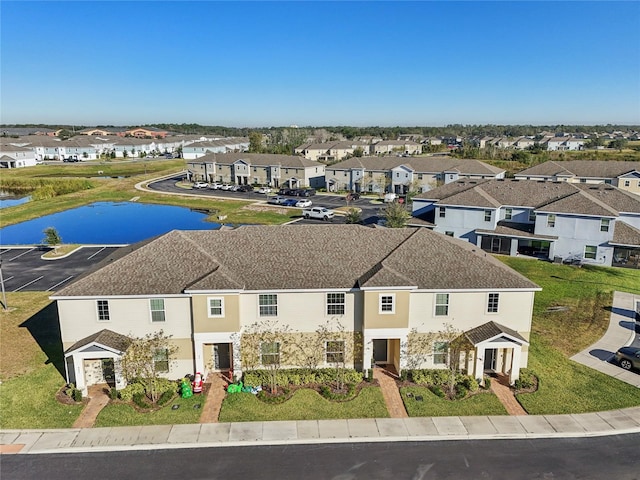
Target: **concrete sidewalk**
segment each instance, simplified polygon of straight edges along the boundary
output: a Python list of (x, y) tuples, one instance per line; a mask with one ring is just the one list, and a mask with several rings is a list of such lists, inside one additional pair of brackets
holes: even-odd
[(26, 430), (4, 431), (0, 433), (0, 444), (4, 445), (3, 453), (18, 453), (25, 454), (82, 452), (210, 447), (301, 444), (458, 440), (481, 439), (520, 439), (566, 437), (581, 437), (640, 433), (640, 407), (605, 412), (569, 415), (445, 417), (392, 418), (333, 420), (195, 424), (55, 430)]
[(637, 387), (640, 387), (640, 374), (625, 370), (611, 362), (615, 353), (620, 347), (632, 344), (636, 341), (636, 305), (640, 299), (630, 293), (615, 291), (609, 325), (604, 336), (591, 346), (575, 355), (570, 359)]

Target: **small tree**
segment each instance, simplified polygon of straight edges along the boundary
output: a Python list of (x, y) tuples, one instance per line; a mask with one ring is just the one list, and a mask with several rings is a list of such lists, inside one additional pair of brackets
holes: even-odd
[(345, 216), (345, 223), (350, 224), (358, 224), (362, 222), (361, 210), (356, 208), (349, 208), (346, 213)]
[(262, 367), (268, 371), (270, 387), (271, 392), (275, 394), (277, 390), (277, 380), (278, 374), (283, 364), (283, 356), (291, 353), (291, 349), (295, 344), (293, 337), (291, 328), (287, 325), (279, 324), (276, 319), (270, 318), (265, 319), (254, 323), (249, 326), (242, 337), (242, 360), (243, 364), (253, 368)]
[(445, 323), (442, 330), (437, 333), (437, 337), (438, 341), (446, 343), (446, 365), (448, 373), (448, 378), (446, 388), (446, 392), (449, 398), (454, 398), (456, 393), (456, 380), (460, 370), (460, 355), (465, 349), (468, 343), (461, 331), (457, 329), (450, 324)]
[(57, 231), (54, 227), (48, 227), (42, 232), (46, 235), (42, 242), (54, 248), (54, 252), (57, 252), (58, 246), (62, 243), (62, 239)]
[(143, 385), (146, 396), (154, 403), (159, 399), (158, 386), (162, 372), (168, 372), (178, 348), (170, 342), (171, 336), (164, 334), (163, 329), (139, 338), (134, 338), (120, 361), (122, 372), (127, 382), (138, 381)]
[(349, 332), (336, 316), (330, 320), (328, 320), (316, 330), (322, 349), (326, 356), (325, 361), (336, 369), (336, 391), (344, 391), (346, 367), (348, 361), (356, 361), (355, 354), (362, 351), (362, 340), (361, 335), (357, 332)]
[(386, 221), (386, 226), (390, 228), (401, 228), (405, 227), (407, 223), (411, 216), (407, 211), (404, 204), (397, 202), (389, 202), (383, 211), (383, 216)]

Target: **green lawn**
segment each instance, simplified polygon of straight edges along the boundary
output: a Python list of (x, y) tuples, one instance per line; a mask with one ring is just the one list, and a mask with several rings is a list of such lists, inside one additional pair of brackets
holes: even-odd
[[(603, 335), (608, 327), (613, 291), (617, 290), (640, 294), (640, 271), (628, 269), (596, 267), (575, 267), (509, 257), (498, 257), (505, 263), (529, 278), (544, 289), (536, 294), (528, 367), (538, 375), (540, 380), (539, 390), (534, 393), (518, 395), (518, 399), (529, 414), (547, 414), (576, 413), (615, 409), (640, 405), (640, 389), (571, 361), (569, 357), (591, 345)], [(551, 312), (546, 309), (552, 306), (565, 306), (568, 310), (561, 312)]]
[[(400, 393), (409, 417), (444, 416), (466, 416), (489, 415), (508, 415), (505, 409), (494, 393), (489, 392), (483, 392), (464, 399), (451, 401), (437, 396), (430, 391), (427, 387), (401, 387)], [(416, 396), (422, 396), (423, 400), (421, 401), (416, 400)], [(406, 395), (411, 392), (411, 397)]]
[[(159, 410), (147, 413), (141, 413), (137, 411), (130, 405), (121, 403), (110, 403), (101, 411), (96, 420), (95, 427), (131, 426), (150, 425), (164, 425), (177, 424), (198, 423), (204, 405), (205, 397), (201, 395), (195, 395), (189, 398), (182, 398), (178, 396), (175, 399)], [(179, 405), (179, 408), (175, 410), (171, 409), (173, 405)], [(200, 405), (200, 408), (194, 408), (195, 405)]]
[(220, 422), (272, 421), (279, 420), (309, 420), (355, 418), (373, 418), (388, 417), (388, 413), (379, 387), (364, 387), (356, 398), (345, 402), (333, 402), (324, 398), (314, 390), (308, 389), (301, 389), (294, 392), (292, 398), (281, 404), (276, 405), (263, 402), (250, 393), (240, 393), (228, 394), (223, 403), (219, 418)]

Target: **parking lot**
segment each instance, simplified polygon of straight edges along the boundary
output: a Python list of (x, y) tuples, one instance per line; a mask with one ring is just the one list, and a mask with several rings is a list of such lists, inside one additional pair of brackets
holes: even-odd
[(93, 246), (80, 248), (67, 257), (51, 260), (42, 259), (42, 255), (51, 249), (47, 248), (31, 247), (9, 248), (3, 247), (0, 251), (0, 262), (5, 292), (35, 291), (56, 291), (62, 288), (95, 265), (113, 254), (120, 247), (111, 247)]

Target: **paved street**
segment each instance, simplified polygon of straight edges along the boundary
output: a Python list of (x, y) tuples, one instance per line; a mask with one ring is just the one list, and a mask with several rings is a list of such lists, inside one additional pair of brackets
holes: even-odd
[(58, 290), (69, 283), (117, 250), (118, 246), (92, 246), (78, 249), (65, 258), (47, 260), (42, 258), (43, 254), (50, 250), (49, 248), (28, 247), (14, 248), (0, 248), (0, 258), (5, 291), (9, 292), (30, 291), (53, 291)]

